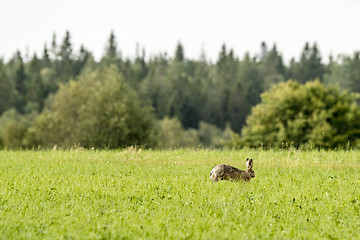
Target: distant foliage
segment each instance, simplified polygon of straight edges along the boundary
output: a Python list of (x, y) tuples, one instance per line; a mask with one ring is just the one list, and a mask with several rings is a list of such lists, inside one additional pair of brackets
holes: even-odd
[(298, 147), (332, 148), (358, 145), (358, 140), (360, 136), (360, 112), (357, 103), (358, 95), (343, 92), (336, 88), (332, 88), (326, 87), (318, 81), (312, 82), (302, 85), (293, 81), (289, 81), (274, 86), (269, 90), (262, 94), (262, 102), (252, 109), (252, 113), (247, 120), (247, 124), (243, 129), (242, 133), (243, 137), (243, 143), (248, 146), (255, 147), (263, 146), (268, 148), (273, 147), (283, 147), (292, 145)]
[(32, 113), (25, 115), (20, 114), (16, 109), (10, 109), (3, 113), (3, 114), (0, 118), (0, 147), (9, 148), (24, 148), (28, 147), (31, 140), (28, 134), (28, 128), (32, 125), (33, 120), (36, 116), (36, 113)]
[(197, 131), (193, 129), (184, 130), (179, 120), (176, 118), (169, 119), (167, 117), (160, 121), (158, 127), (158, 132), (156, 138), (157, 143), (157, 147), (162, 148), (166, 148), (170, 149), (175, 148), (194, 147), (198, 147), (200, 144), (197, 134)]
[[(186, 146), (217, 147), (230, 146), (236, 148), (242, 146), (239, 136), (253, 107), (261, 102), (261, 94), (277, 84), (292, 80), (302, 84), (318, 79), (322, 84), (354, 92), (360, 92), (360, 53), (356, 52), (350, 56), (341, 55), (336, 57), (330, 56), (327, 64), (323, 62), (320, 49), (316, 43), (306, 43), (301, 53), (288, 64), (284, 63), (281, 53), (275, 44), (269, 48), (265, 42), (261, 43), (258, 53), (247, 53), (243, 56), (237, 56), (234, 50), (224, 44), (219, 51), (218, 59), (210, 60), (206, 58), (206, 52), (202, 51), (198, 59), (187, 59), (185, 48), (181, 42), (177, 43), (172, 54), (164, 53), (147, 56), (146, 51), (136, 44), (135, 58), (124, 58), (115, 34), (111, 32), (104, 46), (104, 55), (98, 60), (94, 59), (92, 53), (82, 45), (75, 50), (70, 32), (67, 30), (59, 42), (55, 33), (50, 44), (45, 44), (42, 53), (24, 54), (18, 51), (6, 62), (0, 58), (0, 117), (12, 109), (26, 120), (24, 134), (16, 134), (4, 141), (0, 135), (0, 146), (32, 147), (36, 145), (47, 145), (61, 143), (67, 146), (79, 141), (87, 146), (93, 145), (102, 146), (109, 144), (113, 147), (126, 145), (130, 143), (146, 143), (152, 146), (165, 147)], [(114, 94), (113, 98), (105, 100), (98, 96), (106, 95), (105, 91), (116, 91), (111, 87), (114, 76), (104, 76), (115, 72), (121, 79), (121, 86), (126, 85), (125, 93), (135, 97), (135, 106), (146, 106), (152, 108), (152, 119), (162, 124), (155, 124), (150, 139), (126, 133), (116, 137), (96, 133), (102, 128), (95, 124), (95, 120), (110, 123), (109, 131), (114, 135), (111, 118), (106, 120), (109, 109), (113, 101), (123, 103), (118, 105), (121, 109), (127, 98), (122, 98)], [(184, 133), (179, 141), (169, 144), (166, 139), (171, 133), (157, 134), (171, 125), (174, 130), (180, 128)], [(53, 113), (57, 111), (74, 119), (60, 124)], [(299, 144), (320, 145), (300, 136), (296, 140), (302, 139)], [(58, 129), (53, 132), (40, 131), (41, 128)], [(41, 114), (33, 127), (33, 120), (36, 114)], [(357, 134), (350, 134), (348, 141), (353, 141)], [(78, 122), (79, 117), (87, 117), (86, 122)], [(10, 125), (0, 125), (1, 132)], [(148, 111), (144, 111), (144, 119), (148, 118)], [(84, 109), (80, 110), (76, 107), (85, 105)], [(104, 117), (98, 118), (100, 113), (104, 113)], [(328, 144), (329, 148), (339, 144)], [(45, 127), (46, 123), (55, 125)], [(86, 128), (86, 132), (78, 133)], [(210, 140), (203, 136), (211, 136)], [(224, 139), (232, 139), (227, 143)], [(91, 128), (97, 129), (94, 133)], [(305, 114), (304, 118), (310, 117)], [(341, 142), (346, 140), (335, 140)]]
[(211, 124), (203, 122), (200, 122), (199, 129), (184, 129), (180, 121), (176, 117), (172, 118), (165, 117), (165, 118), (158, 122), (155, 131), (155, 136), (156, 147), (163, 149), (186, 148), (220, 148), (227, 147), (234, 148), (227, 143), (231, 142), (233, 132), (228, 125), (224, 131)]
[(30, 131), (35, 140), (36, 144), (50, 147), (56, 145), (66, 147), (70, 147), (76, 144), (86, 147), (102, 147), (115, 148), (133, 145), (144, 145), (149, 144), (149, 139), (153, 120), (149, 109), (142, 106), (136, 94), (124, 81), (123, 77), (116, 67), (112, 66), (104, 69), (82, 74), (76, 81), (71, 81), (67, 84), (61, 86), (52, 103), (49, 109), (44, 110), (42, 114), (39, 115)]

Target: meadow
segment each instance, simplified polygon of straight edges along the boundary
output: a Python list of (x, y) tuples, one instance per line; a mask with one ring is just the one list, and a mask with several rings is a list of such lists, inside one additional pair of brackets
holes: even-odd
[[(74, 150), (64, 151), (0, 151), (0, 239), (360, 239), (360, 151), (299, 151), (295, 149), (285, 150), (245, 150), (233, 151), (211, 150), (183, 150), (161, 151), (130, 148), (125, 150), (111, 151)], [(254, 168), (256, 175), (250, 183), (223, 181), (212, 183), (208, 176), (213, 166), (220, 163), (230, 164), (244, 170), (246, 157), (254, 158)]]

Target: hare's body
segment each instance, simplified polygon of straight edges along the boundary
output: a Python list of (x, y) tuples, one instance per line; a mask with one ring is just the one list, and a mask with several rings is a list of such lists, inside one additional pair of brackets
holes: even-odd
[(213, 182), (217, 182), (219, 180), (232, 180), (237, 181), (239, 180), (250, 181), (251, 177), (250, 174), (245, 171), (229, 165), (220, 164), (220, 165), (215, 166), (212, 170), (210, 174), (210, 176)]
[(229, 165), (221, 164), (216, 166), (211, 170), (210, 177), (213, 182), (216, 182), (220, 180), (230, 180), (237, 181), (242, 180), (248, 182), (252, 179), (251, 178), (255, 177), (255, 173), (252, 169), (252, 158), (251, 160), (247, 159), (247, 167), (246, 171), (237, 168)]

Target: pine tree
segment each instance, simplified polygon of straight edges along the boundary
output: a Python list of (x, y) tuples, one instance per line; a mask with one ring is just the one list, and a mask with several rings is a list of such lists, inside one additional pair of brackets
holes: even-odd
[(111, 59), (116, 59), (117, 57), (117, 44), (115, 35), (113, 31), (111, 31), (106, 48), (106, 57), (110, 58)]
[(44, 46), (42, 58), (41, 60), (42, 62), (41, 64), (43, 68), (50, 68), (51, 66), (51, 62), (49, 52), (47, 48), (47, 47), (46, 43)]
[(68, 82), (74, 75), (74, 63), (73, 50), (70, 38), (70, 32), (66, 30), (66, 33), (62, 43), (60, 47), (60, 49), (58, 53), (59, 59), (57, 62), (56, 67), (56, 74), (58, 77), (60, 82)]
[(261, 45), (261, 59), (259, 60), (264, 61), (268, 58), (267, 57), (268, 53), (267, 46), (265, 42), (262, 42)]
[(309, 61), (310, 75), (308, 78), (314, 80), (314, 79), (318, 79), (322, 82), (323, 81), (323, 77), (325, 72), (325, 68), (323, 64), (321, 63), (322, 59), (316, 43), (314, 43), (312, 48), (311, 49), (311, 53)]
[(214, 82), (212, 88), (215, 88), (217, 90), (210, 96), (208, 96), (209, 100), (213, 102), (214, 106), (208, 106), (207, 109), (211, 112), (212, 120), (209, 122), (218, 126), (218, 127), (225, 128), (226, 123), (230, 121), (230, 114), (229, 107), (231, 99), (231, 94), (238, 78), (239, 66), (239, 61), (234, 56), (233, 50), (231, 48), (228, 52), (225, 43), (221, 49), (219, 54), (219, 58), (215, 66)]
[(70, 32), (68, 31), (67, 30), (61, 46), (60, 47), (59, 56), (61, 61), (71, 61), (72, 59), (72, 53), (73, 51), (71, 42), (70, 37)]
[(86, 48), (82, 45), (81, 44), (79, 53), (74, 62), (74, 76), (75, 76), (79, 75), (86, 64), (91, 57), (92, 59), (92, 55), (91, 52), (86, 49), (84, 49)]
[(15, 72), (14, 81), (16, 93), (15, 104), (15, 108), (18, 112), (23, 113), (25, 109), (26, 102), (27, 86), (27, 78), (25, 70), (25, 66), (20, 52), (18, 51), (16, 54), (15, 60), (16, 64), (16, 68)]
[(354, 53), (354, 57), (353, 58), (349, 57), (345, 59), (344, 63), (347, 74), (348, 75), (347, 80), (349, 88), (351, 91), (360, 92), (360, 52), (358, 51)]
[(227, 57), (227, 51), (226, 46), (224, 43), (221, 48), (221, 51), (220, 51), (217, 63), (218, 64), (216, 65), (221, 67), (222, 64), (225, 64)]
[(55, 60), (57, 59), (58, 55), (58, 48), (56, 40), (56, 35), (57, 34), (53, 33), (51, 45), (51, 47), (50, 51), (51, 55), (50, 59)]
[(237, 132), (239, 132), (244, 125), (247, 117), (251, 110), (251, 108), (260, 102), (260, 95), (263, 91), (263, 79), (258, 69), (257, 64), (255, 60), (250, 58), (249, 54), (246, 54), (244, 60), (240, 63), (240, 67), (238, 79), (236, 83), (232, 87), (230, 98), (228, 111), (231, 128)]
[(42, 103), (44, 96), (43, 88), (43, 84), (41, 76), (41, 61), (38, 59), (36, 54), (35, 53), (32, 59), (29, 63), (28, 78), (29, 78), (27, 84), (26, 89), (27, 87), (26, 96), (26, 102), (28, 103), (32, 103), (36, 104), (35, 109), (36, 110), (41, 110), (42, 108)]
[(176, 49), (174, 60), (177, 62), (183, 62), (184, 60), (184, 50), (182, 45), (181, 42), (178, 42)]
[[(146, 52), (145, 54), (145, 49), (142, 50), (142, 54), (140, 57), (138, 53), (137, 52), (137, 56), (133, 65), (133, 68), (134, 76), (136, 84), (138, 84), (145, 79), (146, 76), (148, 72), (148, 68), (147, 64), (145, 60)], [(136, 85), (137, 88), (140, 86)], [(138, 52), (138, 50), (136, 51)]]
[(293, 64), (291, 67), (292, 72), (291, 74), (293, 79), (298, 81), (301, 83), (305, 83), (312, 80), (318, 79), (321, 81), (323, 80), (323, 76), (325, 72), (325, 68), (321, 62), (321, 58), (320, 53), (318, 50), (316, 42), (311, 48), (308, 42), (305, 45), (301, 55), (300, 62), (297, 64)]
[(14, 90), (13, 85), (6, 73), (6, 67), (3, 62), (1, 58), (0, 60), (0, 108), (0, 117), (3, 112), (12, 107), (14, 94)]
[(283, 63), (282, 56), (278, 53), (275, 43), (274, 45), (270, 51), (266, 53), (266, 58), (261, 61), (258, 66), (258, 68), (261, 74), (264, 79), (264, 84), (263, 88), (264, 90), (268, 89), (274, 84), (285, 81), (285, 80), (287, 76), (285, 67)]

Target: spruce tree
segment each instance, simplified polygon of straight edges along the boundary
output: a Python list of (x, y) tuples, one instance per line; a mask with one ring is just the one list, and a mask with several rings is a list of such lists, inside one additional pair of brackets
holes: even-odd
[(300, 62), (291, 66), (292, 73), (291, 74), (293, 79), (297, 80), (301, 83), (306, 83), (307, 81), (311, 81), (317, 79), (321, 81), (323, 80), (324, 72), (325, 74), (325, 69), (322, 63), (321, 62), (321, 56), (316, 44), (315, 42), (311, 48), (308, 42), (305, 45), (301, 55)]
[(6, 73), (6, 67), (3, 62), (1, 58), (0, 60), (0, 108), (0, 117), (3, 112), (12, 107), (14, 94), (14, 90), (13, 85)]
[(358, 50), (356, 53), (355, 51), (353, 58), (349, 57), (345, 59), (344, 63), (347, 74), (347, 80), (349, 88), (351, 91), (360, 92), (360, 53)]
[(111, 31), (110, 36), (107, 43), (106, 50), (106, 57), (113, 59), (117, 58), (117, 44), (115, 35), (113, 31)]
[(51, 55), (50, 59), (55, 60), (57, 59), (58, 55), (58, 48), (56, 40), (56, 35), (57, 34), (53, 33), (51, 45), (51, 47), (50, 51)]
[(43, 68), (50, 68), (51, 66), (51, 62), (49, 52), (47, 48), (47, 47), (46, 43), (44, 46), (43, 53), (41, 61), (42, 62), (41, 64)]
[(178, 42), (176, 49), (174, 60), (177, 62), (181, 62), (184, 61), (184, 50), (182, 45), (181, 42)]
[(30, 62), (29, 61), (29, 66), (28, 75), (29, 77), (26, 88), (27, 88), (26, 99), (27, 103), (31, 103), (36, 104), (36, 109), (34, 110), (41, 110), (42, 108), (42, 103), (44, 96), (43, 84), (41, 76), (41, 61), (38, 59), (36, 54), (34, 54), (34, 55)]
[(58, 52), (59, 59), (57, 63), (56, 72), (60, 82), (68, 82), (74, 75), (74, 65), (73, 48), (71, 42), (70, 32), (66, 30), (66, 33), (62, 43), (60, 47), (59, 54)]
[(26, 102), (27, 86), (27, 78), (25, 70), (25, 66), (20, 52), (18, 51), (15, 58), (16, 64), (16, 68), (15, 72), (14, 81), (16, 93), (15, 104), (15, 108), (18, 112), (23, 113), (25, 109)]

